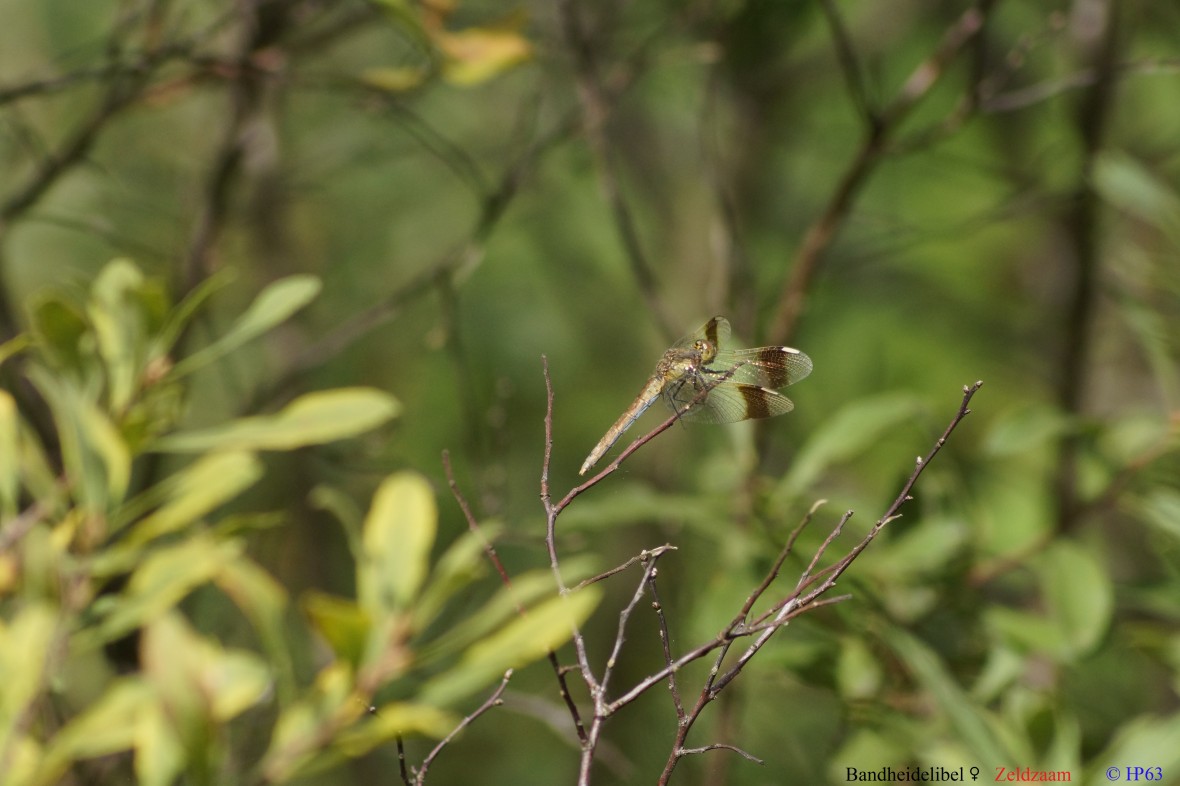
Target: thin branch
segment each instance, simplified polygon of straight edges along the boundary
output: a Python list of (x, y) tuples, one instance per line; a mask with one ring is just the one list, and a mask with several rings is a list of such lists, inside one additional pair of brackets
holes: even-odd
[(398, 758), (400, 776), (404, 786), (413, 786), (407, 764), (404, 741), (401, 735), (396, 737), (396, 746)]
[[(793, 592), (750, 626), (739, 623), (730, 625), (711, 642), (689, 653), (697, 658), (713, 649), (722, 650), (694, 706), (677, 726), (677, 736), (658, 783), (666, 784), (685, 752), (684, 743), (693, 725), (708, 704), (741, 673), (745, 666), (775, 633), (797, 616), (848, 599), (848, 595), (829, 598), (821, 597), (833, 588), (841, 575), (887, 525), (900, 516), (900, 510), (912, 497), (910, 492), (930, 461), (937, 455), (959, 423), (970, 413), (969, 403), (983, 383), (979, 380), (973, 385), (964, 387), (960, 406), (949, 424), (925, 458), (919, 456), (913, 471), (892, 504), (865, 537), (832, 566), (815, 573), (816, 565), (852, 515), (852, 511), (846, 512), (820, 546), (799, 579)], [(640, 682), (630, 692), (613, 703), (612, 709), (632, 700), (668, 674), (681, 667), (688, 654)], [(756, 637), (730, 669), (717, 677), (725, 653), (736, 638), (751, 635)], [(820, 577), (824, 580), (804, 595), (800, 594)], [(762, 582), (767, 586), (774, 580), (772, 576)], [(774, 574), (778, 569), (777, 562), (769, 573)], [(768, 622), (761, 622), (771, 614), (775, 616)]]
[[(470, 530), (482, 540), (485, 553), (499, 574), (502, 584), (507, 588), (511, 587), (510, 575), (500, 559), (493, 545), (482, 533), (466, 499), (459, 489), (451, 465), (448, 451), (443, 451), (444, 471), (451, 491), (464, 516)], [(558, 682), (560, 696), (570, 714), (580, 741), (584, 741), (586, 736), (580, 713), (569, 691), (564, 669), (554, 651), (550, 650), (547, 654), (547, 658)], [(527, 611), (517, 601), (516, 608), (518, 615), (525, 616)]]
[[(656, 615), (661, 645), (666, 665), (671, 665), (673, 659), (671, 648), (670, 635), (666, 617), (663, 611), (663, 605), (660, 600), (656, 582), (657, 573), (654, 569), (649, 572), (647, 579), (648, 587), (651, 594), (653, 609)], [(668, 674), (668, 687), (672, 698), (678, 725), (682, 724), (686, 716), (676, 677), (676, 671), (670, 670)]]
[(677, 550), (669, 543), (651, 550), (644, 550), (639, 554), (632, 557), (622, 564), (602, 573), (584, 580), (573, 587), (570, 591), (576, 591), (622, 572), (636, 563), (645, 563), (654, 556), (658, 557), (668, 550)]
[(505, 673), (499, 686), (476, 710), (464, 717), (454, 729), (431, 750), (418, 769), (415, 781), (416, 786), (423, 786), (428, 769), (445, 746), (451, 742), (453, 738), (480, 716), (492, 708), (502, 704), (501, 698), (514, 672), (510, 669)]

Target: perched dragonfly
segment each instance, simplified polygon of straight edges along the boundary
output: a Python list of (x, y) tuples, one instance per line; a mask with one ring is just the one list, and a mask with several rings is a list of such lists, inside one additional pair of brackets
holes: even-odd
[(639, 396), (606, 433), (584, 461), (579, 474), (583, 475), (594, 466), (641, 414), (660, 397), (685, 420), (712, 423), (729, 423), (777, 416), (791, 411), (794, 406), (790, 399), (775, 390), (795, 383), (809, 375), (812, 370), (812, 360), (800, 350), (780, 346), (733, 350), (722, 349), (730, 334), (730, 323), (723, 317), (717, 316), (666, 351)]

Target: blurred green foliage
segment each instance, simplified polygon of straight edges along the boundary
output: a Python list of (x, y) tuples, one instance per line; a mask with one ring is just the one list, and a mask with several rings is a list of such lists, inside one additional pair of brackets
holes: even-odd
[[(398, 736), (414, 764), (494, 691), (505, 670), (539, 659), (583, 617), (591, 662), (601, 665), (639, 575), (634, 569), (562, 599), (548, 570), (540, 492), (547, 406), (542, 353), (553, 385), (552, 493), (563, 496), (587, 451), (627, 405), (670, 340), (714, 313), (727, 315), (745, 346), (786, 341), (811, 355), (816, 371), (790, 392), (796, 411), (767, 424), (671, 429), (570, 505), (558, 521), (558, 552), (570, 583), (668, 541), (658, 583), (675, 654), (723, 630), (814, 501), (825, 498), (773, 591), (782, 597), (845, 509), (857, 511), (826, 559), (847, 551), (885, 510), (952, 417), (963, 385), (985, 380), (966, 419), (919, 481), (913, 500), (840, 580), (852, 599), (797, 620), (777, 635), (694, 727), (689, 745), (729, 742), (765, 760), (762, 767), (719, 749), (683, 761), (673, 783), (843, 782), (846, 768), (926, 766), (1070, 770), (1078, 781), (1102, 780), (1107, 766), (1161, 766), (1167, 783), (1180, 780), (1180, 132), (1180, 9), (1155, 1), (833, 2), (559, 3), (143, 0), (9, 3), (0, 42), (0, 781), (18, 783), (396, 782)], [(579, 746), (550, 669), (516, 669), (501, 707), (479, 717), (433, 762), (428, 783), (573, 783)], [(608, 722), (594, 782), (652, 783), (668, 758), (676, 717), (662, 685)], [(634, 614), (610, 691), (617, 696), (664, 664), (653, 616)], [(442, 449), (481, 526), (477, 535), (445, 490)], [(504, 588), (484, 555), (484, 538), (494, 539), (514, 586)], [(698, 662), (679, 675), (690, 704), (709, 668)]]

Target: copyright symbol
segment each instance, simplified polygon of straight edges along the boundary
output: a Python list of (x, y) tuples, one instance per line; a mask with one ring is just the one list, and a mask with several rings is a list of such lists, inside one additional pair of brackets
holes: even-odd
[(1120, 771), (1118, 767), (1109, 767), (1105, 772), (1107, 780), (1112, 781), (1118, 781), (1120, 778)]

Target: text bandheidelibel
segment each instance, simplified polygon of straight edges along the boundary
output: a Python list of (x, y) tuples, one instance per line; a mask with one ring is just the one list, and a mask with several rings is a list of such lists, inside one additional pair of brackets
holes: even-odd
[(941, 766), (934, 766), (918, 768), (913, 767), (896, 769), (888, 766), (872, 770), (866, 770), (853, 767), (846, 768), (846, 778), (847, 782), (870, 783), (922, 782), (936, 783), (943, 782), (964, 782), (964, 772), (962, 767), (949, 769)]

